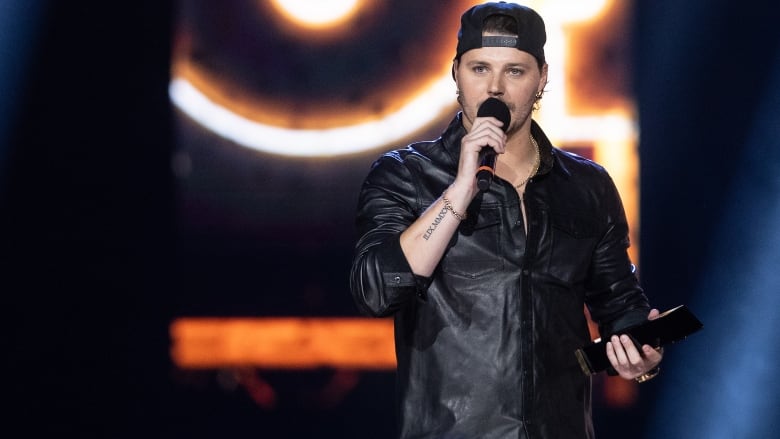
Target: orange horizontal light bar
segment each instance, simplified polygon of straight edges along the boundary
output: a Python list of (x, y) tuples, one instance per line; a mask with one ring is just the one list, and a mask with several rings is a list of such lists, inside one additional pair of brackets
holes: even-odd
[(396, 365), (392, 319), (346, 318), (178, 318), (169, 327), (172, 344), (171, 356), (175, 365), (185, 369), (201, 369), (246, 366), (275, 369), (306, 369), (324, 367), (370, 369), (394, 369)]

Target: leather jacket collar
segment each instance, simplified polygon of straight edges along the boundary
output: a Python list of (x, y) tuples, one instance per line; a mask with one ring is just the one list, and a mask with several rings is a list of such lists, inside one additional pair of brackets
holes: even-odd
[[(541, 176), (549, 173), (554, 166), (560, 166), (564, 175), (568, 176), (569, 172), (562, 163), (556, 163), (554, 149), (549, 139), (535, 120), (531, 120), (531, 132), (534, 138), (538, 142), (540, 153), (540, 166), (536, 176)], [(452, 166), (456, 168), (459, 160), (460, 150), (460, 141), (466, 132), (462, 122), (462, 112), (458, 112), (455, 118), (451, 121), (442, 138), (442, 143), (445, 150), (450, 158)]]

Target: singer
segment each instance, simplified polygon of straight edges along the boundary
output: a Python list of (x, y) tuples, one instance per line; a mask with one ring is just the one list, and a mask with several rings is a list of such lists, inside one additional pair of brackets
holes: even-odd
[[(351, 293), (359, 309), (370, 316), (394, 316), (397, 361), (399, 438), (594, 438), (591, 416), (590, 378), (581, 372), (574, 351), (591, 340), (583, 310), (587, 306), (603, 337), (609, 335), (606, 349), (615, 375), (644, 382), (656, 375), (662, 354), (648, 346), (636, 346), (619, 330), (659, 314), (650, 307), (628, 255), (628, 227), (619, 194), (607, 172), (598, 164), (554, 147), (532, 117), (546, 86), (548, 67), (543, 53), (546, 35), (543, 19), (531, 8), (502, 2), (478, 5), (463, 13), (452, 70), (460, 110), (438, 140), (419, 142), (384, 155), (375, 162), (361, 188), (357, 216), (358, 239), (351, 271)], [(476, 177), (484, 147), (496, 153), (494, 174), (487, 190), (479, 190)], [(492, 97), (506, 105), (511, 117), (507, 120), (478, 111)]]

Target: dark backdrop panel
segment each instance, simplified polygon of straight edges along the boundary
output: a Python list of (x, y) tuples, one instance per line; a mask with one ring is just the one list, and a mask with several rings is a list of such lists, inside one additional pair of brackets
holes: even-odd
[(0, 286), (3, 298), (3, 362), (7, 369), (3, 397), (5, 401), (4, 430), (26, 437), (68, 436), (77, 437), (145, 437), (150, 424), (160, 425), (160, 407), (167, 384), (167, 325), (171, 309), (167, 281), (173, 247), (173, 194), (169, 166), (171, 144), (170, 109), (167, 92), (171, 6), (165, 1), (133, 2), (127, 5), (100, 1), (51, 2), (42, 2), (42, 21), (30, 56), (31, 64), (24, 75), (24, 89), (17, 90), (16, 117), (7, 150), (8, 172), (3, 176), (0, 236), (2, 259)]
[[(742, 424), (751, 426), (753, 434), (740, 437), (770, 437), (776, 432), (777, 404), (771, 417), (760, 415), (760, 408), (771, 404), (772, 390), (778, 387), (777, 379), (759, 384), (763, 391), (751, 395), (749, 383), (741, 384), (735, 361), (751, 364), (776, 363), (771, 349), (732, 349), (736, 354), (722, 357), (730, 338), (756, 325), (749, 322), (751, 310), (768, 304), (744, 302), (744, 297), (777, 296), (777, 285), (753, 285), (754, 291), (741, 291), (731, 285), (741, 285), (747, 273), (739, 269), (751, 256), (751, 246), (763, 246), (759, 225), (767, 218), (755, 218), (755, 194), (768, 194), (767, 175), (777, 175), (776, 152), (760, 156), (747, 149), (760, 144), (759, 150), (777, 152), (780, 142), (767, 126), (780, 121), (776, 80), (780, 31), (765, 6), (724, 1), (648, 1), (639, 3), (636, 19), (637, 67), (635, 74), (640, 115), (641, 149), (641, 278), (659, 306), (670, 307), (683, 303), (692, 304), (704, 322), (704, 330), (688, 342), (667, 349), (663, 378), (641, 389), (647, 437), (654, 437), (665, 429), (690, 438), (692, 433), (710, 437), (714, 429), (722, 437), (737, 437), (733, 421), (709, 408), (716, 406), (724, 412), (741, 414)], [(735, 386), (740, 397), (716, 404), (711, 401), (729, 398), (722, 389)], [(780, 196), (775, 192), (763, 199), (769, 215)], [(760, 260), (754, 271), (770, 270), (775, 261)], [(669, 410), (665, 405), (686, 401), (684, 410)], [(776, 324), (763, 320), (760, 324), (776, 333)], [(717, 267), (719, 260), (734, 262)], [(723, 279), (716, 286), (710, 279)]]

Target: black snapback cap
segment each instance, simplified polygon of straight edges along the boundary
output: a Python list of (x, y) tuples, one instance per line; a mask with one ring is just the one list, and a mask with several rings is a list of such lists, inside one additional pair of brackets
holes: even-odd
[[(544, 22), (540, 15), (530, 8), (514, 3), (507, 3), (502, 1), (485, 3), (472, 7), (461, 16), (461, 27), (458, 33), (458, 41), (455, 59), (459, 59), (463, 53), (472, 49), (486, 47), (509, 47), (524, 51), (534, 56), (541, 64), (545, 60), (543, 47), (546, 41), (546, 34)], [(517, 22), (518, 36), (483, 36), (483, 26), (486, 18), (493, 15), (504, 15), (512, 18)]]

